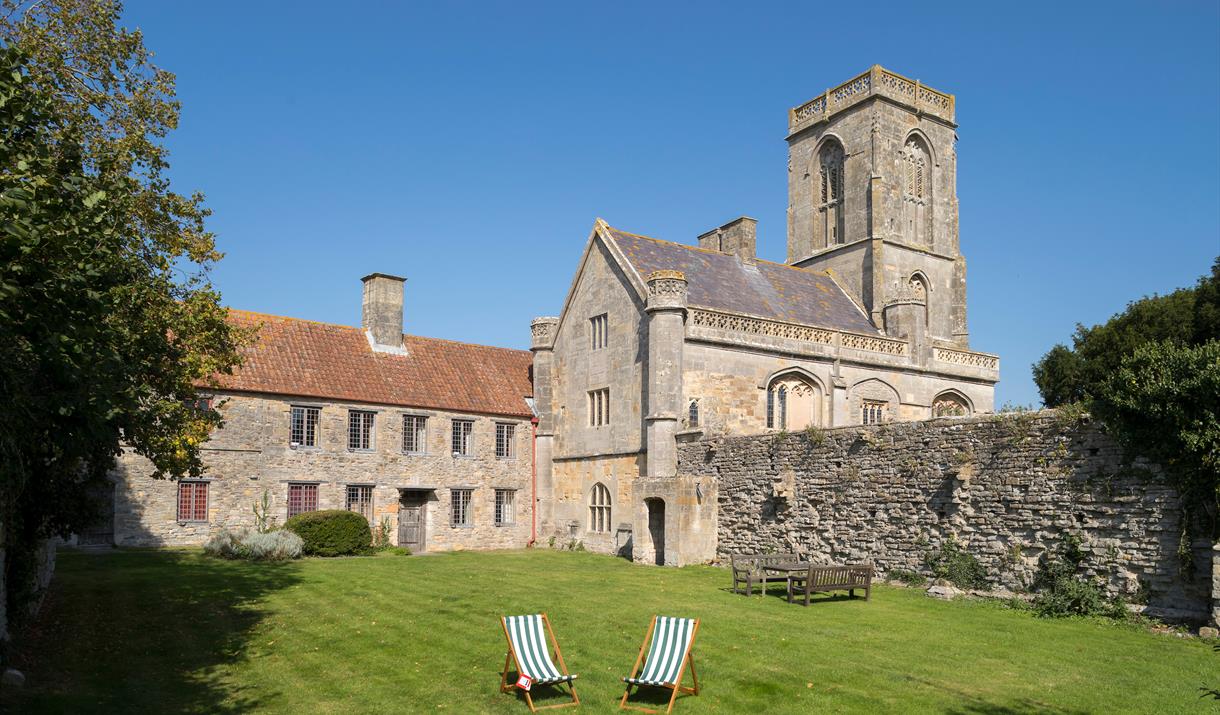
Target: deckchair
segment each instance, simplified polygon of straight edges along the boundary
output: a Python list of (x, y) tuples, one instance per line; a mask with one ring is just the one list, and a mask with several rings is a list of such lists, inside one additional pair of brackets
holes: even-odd
[[(532, 679), (532, 685), (555, 685), (566, 683), (570, 691), (571, 701), (542, 707), (535, 707), (529, 689), (521, 689), (531, 712), (539, 710), (580, 705), (572, 682), (577, 676), (568, 672), (547, 615), (542, 614), (502, 617), (502, 623), (509, 646), (500, 687), (501, 692), (509, 692), (520, 687), (514, 682), (508, 683), (508, 673), (511, 665), (515, 664), (517, 676), (526, 675)], [(548, 640), (553, 647), (559, 662), (559, 669), (555, 666), (548, 651)]]
[[(626, 690), (620, 702), (620, 709), (629, 709), (652, 713), (658, 713), (662, 711), (626, 704), (633, 686), (650, 686), (670, 689), (672, 693), (665, 713), (671, 712), (678, 692), (698, 695), (699, 687), (694, 667), (692, 649), (699, 625), (699, 619), (653, 616), (630, 676), (622, 679), (626, 684)], [(682, 687), (681, 682), (688, 665), (694, 687)], [(640, 670), (640, 663), (644, 661), (644, 668)]]

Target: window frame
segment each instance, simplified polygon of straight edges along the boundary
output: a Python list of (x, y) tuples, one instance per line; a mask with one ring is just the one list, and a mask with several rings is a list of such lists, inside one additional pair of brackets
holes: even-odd
[[(455, 458), (468, 458), (474, 456), (473, 437), (473, 431), (475, 420), (467, 418), (451, 418), (450, 454)], [(459, 425), (466, 425), (467, 428), (459, 443), (458, 431)], [(460, 446), (463, 447), (465, 451), (456, 448)]]
[[(376, 450), (376, 439), (377, 411), (365, 409), (348, 408), (347, 448), (348, 452), (372, 452)], [(367, 433), (363, 435), (367, 441), (367, 446), (353, 446), (353, 436), (361, 436), (357, 433), (353, 434), (353, 430), (363, 430), (367, 427)], [(367, 425), (358, 426), (353, 423), (358, 417), (367, 419)]]
[[(511, 526), (515, 525), (515, 496), (518, 489), (510, 488), (494, 488), (494, 525), (498, 527)], [(506, 510), (508, 518), (504, 519)]]
[(596, 428), (610, 425), (610, 390), (608, 386), (587, 391), (588, 426)]
[(496, 429), (495, 440), (495, 455), (497, 459), (502, 459), (509, 460), (516, 459), (516, 424), (507, 422), (497, 422), (495, 425)]
[[(286, 510), (287, 518), (290, 519), (294, 516), (320, 510), (318, 483), (314, 482), (289, 482), (288, 485), (286, 504)], [(293, 509), (293, 495), (294, 489), (299, 490), (307, 494), (312, 494), (313, 509), (300, 509), (294, 512)], [(302, 503), (308, 503), (308, 500), (302, 499)]]
[[(427, 435), (428, 431), (427, 426), (429, 419), (429, 415), (424, 415), (409, 413), (402, 414), (402, 438), (400, 446), (403, 453), (411, 455), (422, 455), (427, 454)], [(407, 449), (407, 436), (408, 432), (407, 427), (409, 421), (418, 421), (418, 428), (414, 431), (417, 449), (411, 450)]]
[[(193, 523), (208, 523), (210, 510), (210, 484), (209, 480), (189, 479), (178, 480), (176, 508), (177, 522), (182, 524)], [(191, 514), (189, 518), (183, 518), (183, 487), (189, 487), (191, 492), (190, 503), (190, 510)], [(203, 498), (203, 518), (198, 518), (199, 509), (198, 494), (202, 486)]]
[[(345, 487), (345, 509), (363, 515), (372, 527), (375, 523), (374, 496), (374, 485), (370, 484), (347, 484)], [(353, 489), (358, 494), (367, 493), (367, 514), (362, 509), (353, 509)], [(364, 500), (357, 500), (358, 503)]]
[(694, 429), (700, 427), (700, 413), (699, 398), (691, 398), (688, 405), (687, 418), (688, 428)]
[(608, 313), (603, 313), (593, 316), (589, 319), (590, 327), (590, 347), (591, 351), (598, 351), (608, 347)]
[(862, 425), (872, 425), (881, 424), (885, 422), (886, 411), (888, 407), (888, 401), (869, 399), (861, 399)]
[(589, 518), (588, 525), (588, 532), (599, 534), (610, 533), (612, 526), (613, 497), (609, 489), (604, 483), (599, 481), (594, 484), (590, 491), (588, 499)]
[[(320, 440), (321, 416), (321, 407), (314, 405), (290, 404), (289, 447), (293, 449), (318, 449)], [(293, 438), (296, 431), (296, 425), (298, 410), (302, 414), (301, 431), (302, 440), (295, 443)], [(303, 439), (309, 434), (310, 421), (308, 417), (312, 414), (312, 442), (308, 443)]]
[[(450, 528), (470, 528), (474, 527), (472, 509), (474, 488), (450, 488)], [(457, 519), (460, 511), (462, 520)]]

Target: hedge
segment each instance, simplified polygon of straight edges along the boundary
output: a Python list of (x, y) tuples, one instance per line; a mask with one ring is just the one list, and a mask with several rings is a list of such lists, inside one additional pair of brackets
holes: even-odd
[(345, 510), (325, 510), (299, 514), (287, 520), (284, 527), (300, 536), (304, 542), (304, 551), (306, 555), (329, 556), (349, 555), (366, 553), (370, 550), (372, 538), (370, 528), (365, 518), (357, 513)]

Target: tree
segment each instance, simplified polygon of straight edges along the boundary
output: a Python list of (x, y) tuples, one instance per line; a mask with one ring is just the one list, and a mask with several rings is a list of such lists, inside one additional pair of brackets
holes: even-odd
[(1181, 289), (1164, 296), (1147, 297), (1129, 304), (1126, 310), (1105, 323), (1088, 328), (1078, 325), (1073, 336), (1073, 348), (1056, 344), (1032, 369), (1045, 405), (1052, 407), (1079, 403), (1096, 416), (1129, 453), (1143, 455), (1163, 466), (1190, 517), (1184, 520), (1183, 548), (1188, 550), (1193, 528), (1200, 527), (1214, 539), (1220, 538), (1220, 406), (1220, 258), (1215, 259), (1210, 274), (1201, 277), (1195, 287)]
[(1103, 382), (1092, 404), (1093, 412), (1119, 441), (1130, 449), (1166, 467), (1188, 511), (1203, 517), (1203, 528), (1215, 539), (1220, 537), (1216, 514), (1220, 509), (1220, 340), (1209, 340), (1201, 345), (1189, 346), (1170, 341), (1142, 345), (1123, 358), (1119, 369)]
[(1073, 348), (1057, 344), (1033, 368), (1034, 379), (1047, 406), (1054, 407), (1091, 398), (1103, 382), (1118, 369), (1123, 358), (1142, 345), (1168, 340), (1187, 345), (1198, 345), (1210, 339), (1220, 339), (1220, 258), (1216, 258), (1210, 276), (1201, 277), (1196, 287), (1180, 289), (1164, 296), (1152, 296), (1130, 303), (1126, 310), (1103, 324), (1087, 327), (1078, 324), (1073, 335)]
[(199, 194), (187, 198), (169, 191), (167, 153), (159, 141), (178, 122), (172, 75), (152, 66), (139, 33), (115, 28), (121, 7), (105, 0), (62, 0), (27, 4), (4, 0), (0, 30), (0, 318), (0, 512), (6, 545), (5, 576), (10, 598), (10, 621), (20, 621), (32, 547), (47, 536), (68, 534), (90, 523), (98, 506), (90, 498), (106, 480), (124, 444), (150, 460), (159, 476), (199, 475), (204, 471), (198, 448), (221, 419), (215, 409), (197, 407), (197, 385), (236, 366), (246, 335), (231, 326), (207, 275), (220, 255), (202, 224), (207, 214)]

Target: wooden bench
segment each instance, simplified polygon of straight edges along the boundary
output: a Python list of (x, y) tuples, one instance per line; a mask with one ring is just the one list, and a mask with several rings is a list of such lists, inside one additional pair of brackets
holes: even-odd
[(803, 591), (804, 597), (803, 605), (809, 606), (811, 593), (847, 590), (850, 597), (855, 597), (855, 589), (865, 590), (865, 601), (869, 600), (871, 593), (872, 566), (865, 564), (840, 566), (811, 566), (806, 573), (794, 573), (789, 576), (787, 590), (788, 602), (793, 604), (794, 594)]
[[(788, 581), (787, 575), (768, 573), (764, 568), (769, 565), (792, 562), (801, 560), (798, 554), (790, 553), (782, 554), (730, 554), (730, 562), (733, 578), (733, 592), (750, 595), (755, 584), (760, 585), (760, 593), (765, 594), (768, 582)], [(744, 592), (740, 589), (744, 583)]]

